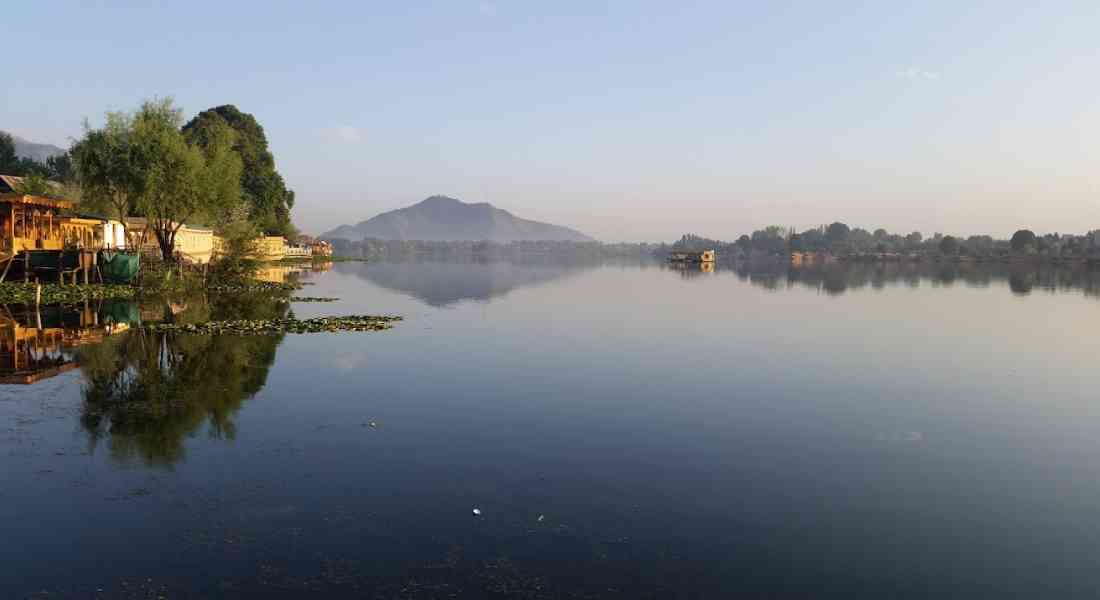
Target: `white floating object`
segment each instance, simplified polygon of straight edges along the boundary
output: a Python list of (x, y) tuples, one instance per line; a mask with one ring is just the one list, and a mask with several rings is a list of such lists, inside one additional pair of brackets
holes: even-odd
[(543, 515), (539, 515), (539, 516), (537, 519), (538, 522), (540, 522), (544, 521), (545, 516)]
[(481, 510), (478, 508), (474, 508), (473, 511), (472, 511), (475, 516), (481, 516)]

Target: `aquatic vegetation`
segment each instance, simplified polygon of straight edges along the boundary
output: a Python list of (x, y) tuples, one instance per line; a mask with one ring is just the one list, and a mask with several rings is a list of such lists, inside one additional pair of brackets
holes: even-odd
[(299, 296), (294, 296), (288, 299), (291, 302), (334, 302), (339, 301), (339, 298), (331, 297), (321, 297)]
[[(40, 303), (45, 304), (75, 304), (90, 300), (113, 299), (124, 299), (133, 298), (138, 291), (133, 286), (104, 284), (75, 285), (41, 284), (41, 292)], [(36, 303), (36, 285), (29, 283), (4, 282), (0, 284), (0, 304)]]
[(146, 330), (162, 332), (176, 332), (206, 335), (272, 335), (286, 333), (314, 333), (348, 331), (364, 332), (390, 329), (393, 322), (402, 320), (401, 316), (351, 315), (336, 317), (320, 317), (307, 319), (287, 318), (260, 320), (234, 320), (184, 324), (168, 323), (147, 324), (143, 326)]
[(273, 293), (297, 290), (301, 288), (300, 284), (288, 282), (284, 283), (278, 283), (253, 280), (228, 283), (219, 283), (207, 285), (205, 289), (212, 292), (245, 294), (266, 293)]

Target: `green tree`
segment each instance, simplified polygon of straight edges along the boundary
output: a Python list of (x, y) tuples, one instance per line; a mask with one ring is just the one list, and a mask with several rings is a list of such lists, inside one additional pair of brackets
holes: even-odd
[(19, 164), (19, 158), (16, 154), (13, 137), (6, 132), (0, 131), (0, 174), (11, 175), (15, 175)]
[(232, 133), (226, 127), (211, 132), (211, 143), (205, 150), (188, 144), (180, 131), (181, 113), (170, 99), (145, 102), (133, 120), (133, 146), (140, 191), (136, 208), (148, 221), (148, 226), (156, 237), (164, 259), (168, 260), (174, 256), (176, 235), (182, 226), (193, 219), (215, 219), (240, 200), (240, 159), (231, 151)]
[(1030, 247), (1035, 247), (1036, 243), (1036, 235), (1031, 230), (1017, 230), (1010, 239), (1010, 245), (1013, 251), (1018, 252), (1024, 252)]
[(288, 190), (281, 175), (276, 171), (274, 157), (270, 151), (264, 130), (252, 115), (241, 111), (232, 105), (222, 105), (201, 112), (183, 127), (184, 133), (191, 142), (205, 148), (215, 137), (210, 130), (226, 124), (237, 133), (233, 149), (240, 157), (242, 164), (240, 183), (242, 194), (250, 206), (249, 218), (263, 233), (293, 237), (296, 233), (290, 220), (290, 212), (294, 203), (294, 191)]
[(956, 255), (959, 251), (960, 246), (958, 241), (954, 236), (948, 235), (942, 238), (939, 243), (939, 250), (942, 254), (951, 256)]
[(76, 143), (71, 151), (75, 173), (83, 194), (83, 206), (94, 211), (101, 211), (122, 220), (133, 214), (141, 191), (142, 178), (133, 144), (133, 117), (127, 113), (111, 112), (106, 115), (106, 124), (101, 129), (93, 129), (85, 122), (84, 136)]
[(846, 241), (850, 233), (850, 229), (848, 225), (840, 222), (834, 222), (827, 227), (826, 234), (826, 239), (831, 243), (842, 242)]

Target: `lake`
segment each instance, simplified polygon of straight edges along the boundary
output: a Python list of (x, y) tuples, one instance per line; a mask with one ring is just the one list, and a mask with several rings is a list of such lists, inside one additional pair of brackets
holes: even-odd
[[(1095, 597), (1100, 595), (1100, 370), (1093, 367), (1100, 353), (1100, 272), (977, 266), (858, 265), (799, 270), (764, 265), (677, 269), (661, 263), (577, 261), (535, 257), (512, 261), (444, 260), (336, 264), (328, 271), (303, 274), (303, 295), (340, 298), (332, 303), (281, 302), (265, 297), (213, 297), (144, 304), (113, 303), (65, 309), (5, 308), (0, 377), (38, 379), (32, 384), (0, 385), (0, 594), (5, 598), (243, 598), (355, 597), (376, 598), (978, 598)], [(140, 332), (137, 321), (277, 317), (397, 313), (405, 318), (390, 331), (242, 337)], [(14, 340), (36, 334), (46, 352), (19, 350)]]

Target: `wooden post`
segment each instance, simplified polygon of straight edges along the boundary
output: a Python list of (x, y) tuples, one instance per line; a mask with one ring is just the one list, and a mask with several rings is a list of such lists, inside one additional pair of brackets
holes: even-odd
[(30, 255), (29, 251), (25, 250), (24, 253), (24, 283), (29, 283), (30, 265)]
[(41, 301), (41, 284), (36, 284), (36, 286), (35, 303), (36, 307), (40, 305)]

